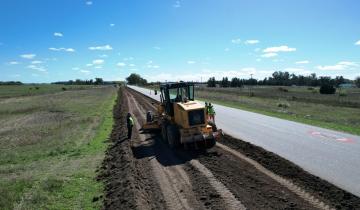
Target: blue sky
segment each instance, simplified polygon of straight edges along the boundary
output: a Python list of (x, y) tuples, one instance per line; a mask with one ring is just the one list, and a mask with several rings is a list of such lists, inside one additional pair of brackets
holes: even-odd
[(249, 78), (251, 73), (256, 78), (264, 78), (276, 70), (306, 75), (314, 72), (320, 75), (332, 76), (341, 75), (353, 79), (360, 74), (360, 2), (356, 0), (303, 0), (299, 1), (279, 0), (185, 0), (177, 1), (167, 0), (0, 0), (0, 80), (19, 80), (25, 82), (48, 82), (75, 79), (87, 79), (101, 77), (107, 80), (122, 80), (132, 73), (138, 73), (150, 81), (179, 80), (207, 80), (211, 75), (220, 78), (224, 76), (232, 77)]

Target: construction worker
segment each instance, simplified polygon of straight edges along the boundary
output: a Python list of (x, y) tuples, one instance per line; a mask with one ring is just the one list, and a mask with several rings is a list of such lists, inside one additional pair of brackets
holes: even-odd
[(209, 102), (208, 109), (209, 119), (213, 121), (215, 124), (215, 111), (213, 105), (210, 103)]
[(208, 104), (209, 103), (205, 102), (205, 112), (207, 116), (208, 114)]
[(132, 133), (132, 129), (134, 125), (134, 121), (130, 113), (128, 113), (127, 116), (127, 121), (128, 135), (128, 139), (131, 139)]

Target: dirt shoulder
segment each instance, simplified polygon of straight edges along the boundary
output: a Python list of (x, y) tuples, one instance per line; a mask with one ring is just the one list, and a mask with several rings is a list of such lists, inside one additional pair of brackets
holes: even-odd
[(155, 193), (159, 192), (158, 187), (153, 181), (153, 177), (148, 173), (150, 169), (148, 164), (143, 164), (135, 159), (131, 147), (131, 143), (127, 138), (127, 130), (125, 121), (128, 108), (124, 100), (128, 100), (123, 95), (123, 89), (119, 90), (117, 102), (113, 112), (114, 116), (114, 124), (110, 139), (111, 143), (106, 152), (106, 156), (103, 162), (101, 172), (98, 179), (105, 183), (104, 209), (164, 209), (164, 203), (161, 193)]

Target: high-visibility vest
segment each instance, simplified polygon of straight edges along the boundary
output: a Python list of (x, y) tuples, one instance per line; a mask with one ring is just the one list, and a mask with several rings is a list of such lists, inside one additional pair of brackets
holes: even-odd
[(208, 111), (208, 112), (210, 115), (214, 115), (215, 113), (213, 106), (209, 106)]
[(133, 126), (134, 124), (133, 118), (130, 116), (129, 118), (130, 126)]

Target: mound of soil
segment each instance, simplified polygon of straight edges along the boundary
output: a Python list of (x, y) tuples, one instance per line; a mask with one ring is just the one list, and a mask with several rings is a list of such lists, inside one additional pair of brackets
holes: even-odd
[(281, 157), (258, 146), (252, 144), (232, 137), (226, 134), (219, 142), (230, 147), (231, 148), (236, 150), (256, 161), (266, 168), (283, 177), (292, 181), (306, 190), (306, 191), (323, 200), (337, 209), (360, 209), (360, 198), (348, 192), (343, 190), (324, 180), (307, 172), (295, 164)]

